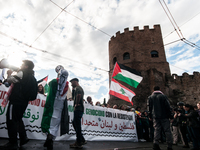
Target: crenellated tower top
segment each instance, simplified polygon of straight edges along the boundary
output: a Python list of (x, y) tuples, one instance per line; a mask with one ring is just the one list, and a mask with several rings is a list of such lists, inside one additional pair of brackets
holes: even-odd
[(140, 32), (143, 34), (147, 33), (149, 30), (150, 32), (156, 30), (161, 30), (160, 27), (160, 25), (155, 25), (154, 24), (153, 29), (149, 29), (149, 26), (144, 26), (143, 29), (139, 30), (139, 27), (137, 26), (134, 27), (133, 30), (129, 30), (129, 28), (125, 28), (123, 33), (120, 33), (120, 31), (116, 32), (116, 36), (112, 36), (110, 41), (114, 39), (119, 37), (120, 39), (120, 35), (127, 34), (130, 32), (136, 34), (138, 34)]
[(163, 43), (162, 35), (160, 25), (155, 25), (154, 24), (153, 29), (149, 29), (149, 26), (145, 26), (141, 31), (138, 26), (134, 27), (133, 30), (129, 30), (129, 28), (125, 28), (123, 33), (120, 33), (120, 31), (116, 32), (116, 36), (112, 36), (109, 42), (109, 58), (110, 70), (112, 70), (116, 61), (123, 64), (140, 71), (144, 71), (148, 70), (152, 68), (155, 68), (162, 73), (170, 75), (170, 71), (168, 61), (167, 63), (166, 59)]

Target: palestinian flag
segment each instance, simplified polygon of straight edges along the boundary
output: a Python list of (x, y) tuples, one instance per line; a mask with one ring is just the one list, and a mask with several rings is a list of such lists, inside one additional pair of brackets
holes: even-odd
[(133, 106), (132, 99), (136, 94), (134, 92), (122, 85), (114, 79), (112, 77), (110, 88), (109, 94), (119, 98), (126, 101), (131, 103)]
[(113, 78), (126, 83), (129, 85), (135, 87), (136, 89), (139, 83), (140, 83), (143, 78), (140, 74), (140, 73), (135, 70), (123, 65), (116, 62), (113, 73), (112, 78)]
[(49, 87), (47, 83), (48, 79), (48, 76), (45, 77), (41, 79), (42, 80), (37, 81), (38, 85), (38, 87), (41, 83), (44, 88), (44, 92), (47, 93), (48, 91), (48, 87)]

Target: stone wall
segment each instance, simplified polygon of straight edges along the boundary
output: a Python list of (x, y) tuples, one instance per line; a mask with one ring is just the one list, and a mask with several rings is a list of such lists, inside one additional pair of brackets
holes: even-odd
[[(117, 32), (115, 38), (114, 36), (110, 38), (109, 45), (109, 62), (110, 70), (113, 70), (114, 64), (113, 60), (116, 58), (118, 63), (121, 63), (125, 65), (140, 71), (148, 70), (152, 68), (157, 68), (157, 70), (161, 72), (166, 73), (170, 76), (170, 71), (168, 62), (166, 60), (165, 52), (164, 50), (162, 36), (160, 25), (154, 25), (154, 29), (149, 29), (149, 26), (144, 26), (144, 30), (139, 30), (139, 28), (135, 26), (133, 31), (129, 31), (129, 29), (128, 28), (124, 29), (124, 33)], [(129, 53), (130, 55), (130, 59), (124, 60), (123, 59), (123, 54), (125, 53)], [(151, 52), (153, 51), (157, 51), (159, 56), (160, 57), (151, 57)]]
[[(140, 72), (143, 77), (142, 81), (136, 89), (123, 83), (121, 83), (136, 93), (136, 95), (133, 99), (134, 106), (138, 106), (145, 107), (146, 105), (146, 100), (153, 90), (154, 85), (158, 85), (164, 89), (165, 89), (164, 83), (165, 81), (166, 75), (170, 75), (170, 71), (168, 61), (167, 63), (163, 44), (162, 35), (160, 25), (154, 25), (154, 29), (149, 29), (149, 26), (144, 26), (144, 29), (140, 30), (139, 31), (139, 27), (134, 27), (134, 30), (130, 31), (128, 28), (124, 29), (124, 33), (117, 32), (115, 38), (114, 36), (110, 39), (109, 44), (109, 61), (110, 69), (109, 80), (111, 79), (112, 73), (114, 66), (116, 60), (119, 63), (123, 64)], [(110, 96), (109, 104), (113, 105), (117, 103), (120, 105), (124, 103), (124, 102), (113, 96)], [(130, 59), (123, 60), (123, 56), (126, 52), (130, 54)], [(158, 57), (152, 57), (151, 52), (156, 50), (158, 53)]]
[[(136, 93), (136, 96), (132, 100), (134, 104), (134, 107), (139, 106), (146, 110), (146, 102), (148, 97), (153, 91), (153, 86), (160, 86), (163, 93), (168, 96), (170, 101), (172, 105), (176, 105), (177, 101), (183, 101), (183, 102), (195, 105), (200, 99), (200, 76), (199, 72), (194, 72), (192, 76), (184, 72), (181, 77), (175, 74), (171, 75), (168, 62), (166, 60), (165, 51), (163, 46), (163, 42), (161, 30), (160, 25), (154, 25), (154, 29), (149, 29), (148, 25), (143, 27), (145, 28), (140, 31), (138, 27), (134, 27), (134, 31), (129, 31), (129, 28), (124, 29), (124, 33), (117, 32), (115, 38), (114, 36), (110, 39), (109, 44), (109, 61), (110, 69), (109, 80), (111, 77), (115, 62), (116, 61), (129, 67), (135, 69), (140, 72), (143, 77), (142, 81), (136, 89), (124, 83), (121, 83)], [(123, 104), (128, 105), (132, 105), (111, 95), (108, 103), (112, 105), (116, 104), (121, 105)], [(123, 56), (126, 52), (130, 54), (130, 59), (123, 60)], [(158, 57), (152, 57), (151, 52), (156, 50), (158, 53)]]
[(196, 105), (196, 103), (200, 101), (200, 73), (198, 72), (193, 72), (193, 75), (189, 75), (188, 73), (183, 73), (182, 76), (178, 76), (177, 74), (172, 74), (168, 81), (169, 89), (169, 98), (172, 99), (174, 104), (175, 104), (179, 101), (182, 101), (189, 104)]

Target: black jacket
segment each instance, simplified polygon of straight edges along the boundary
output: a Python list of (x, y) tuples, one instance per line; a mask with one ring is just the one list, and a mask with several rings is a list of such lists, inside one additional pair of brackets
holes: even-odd
[(182, 126), (186, 126), (187, 125), (186, 122), (187, 120), (185, 116), (184, 118), (185, 112), (186, 111), (182, 108), (183, 109), (178, 109), (178, 112), (182, 114), (179, 116), (177, 116), (176, 120), (177, 118), (178, 125)]
[(156, 92), (155, 90), (154, 94), (148, 97), (147, 105), (149, 112), (149, 116), (150, 118), (161, 119), (169, 119), (169, 118), (173, 119), (173, 115), (172, 115), (169, 102), (167, 97), (159, 92)]
[(197, 118), (198, 116), (198, 112), (194, 110), (190, 110), (188, 114), (182, 115), (185, 119), (186, 117), (187, 123), (187, 125), (194, 128), (200, 128), (200, 126), (199, 122)]
[(24, 69), (19, 71), (22, 71), (22, 78), (21, 78), (16, 75), (11, 77), (15, 79), (16, 79), (17, 82), (13, 82), (14, 85), (13, 88), (9, 97), (9, 100), (11, 104), (16, 104), (27, 105), (29, 101), (29, 100), (25, 98), (25, 94), (27, 93), (24, 92), (26, 88), (28, 83), (27, 82), (27, 81), (29, 77), (29, 76), (34, 75), (34, 71), (32, 70), (26, 69)]

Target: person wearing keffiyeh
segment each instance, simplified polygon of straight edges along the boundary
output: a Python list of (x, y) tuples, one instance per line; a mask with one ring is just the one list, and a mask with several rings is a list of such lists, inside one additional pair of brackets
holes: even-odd
[(168, 145), (168, 150), (172, 150), (172, 146), (173, 142), (172, 135), (170, 127), (170, 120), (168, 119), (173, 119), (173, 117), (171, 111), (169, 102), (167, 96), (166, 96), (160, 91), (160, 87), (156, 86), (154, 88), (154, 92), (148, 98), (147, 103), (147, 107), (149, 112), (149, 116), (152, 121), (153, 119), (153, 125), (155, 130), (154, 133), (153, 149), (156, 150), (160, 150), (159, 143), (160, 138), (161, 134), (161, 128), (163, 128), (165, 132), (166, 137), (166, 141)]
[[(68, 124), (68, 114), (62, 113), (64, 112), (69, 112), (64, 109), (67, 109), (66, 103), (67, 103), (66, 97), (68, 88), (68, 82), (67, 80), (68, 76), (68, 72), (60, 65), (55, 69), (58, 74), (58, 78), (53, 80), (49, 82), (49, 88), (48, 93), (45, 104), (43, 116), (41, 124), (42, 132), (46, 133), (47, 135), (46, 142), (45, 140), (44, 147), (47, 147), (48, 150), (52, 150), (53, 148), (53, 140), (55, 140), (60, 125), (61, 123), (61, 135), (65, 134), (68, 132), (67, 125), (69, 128)], [(62, 124), (64, 122), (66, 123), (63, 128)], [(67, 120), (67, 121), (63, 121), (63, 116), (65, 120)]]

